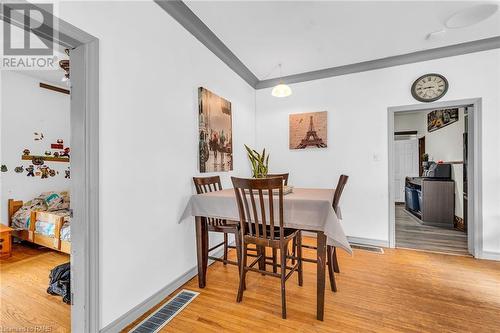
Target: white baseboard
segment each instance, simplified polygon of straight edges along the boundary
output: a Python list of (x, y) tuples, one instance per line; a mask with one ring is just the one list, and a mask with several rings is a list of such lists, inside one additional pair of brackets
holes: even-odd
[[(148, 298), (100, 330), (99, 333), (115, 333), (119, 332), (124, 328), (136, 320), (149, 310), (162, 301), (187, 282), (197, 275), (197, 265), (189, 270)], [(212, 256), (217, 257), (223, 257), (223, 247), (219, 251), (213, 252)], [(215, 261), (209, 259), (209, 266)]]
[(482, 251), (481, 255), (477, 258), (480, 259), (484, 259), (489, 260), (500, 261), (500, 253), (496, 252), (484, 251)]
[(351, 243), (374, 246), (379, 247), (389, 247), (389, 242), (383, 240), (373, 239), (358, 237), (347, 236), (348, 241)]

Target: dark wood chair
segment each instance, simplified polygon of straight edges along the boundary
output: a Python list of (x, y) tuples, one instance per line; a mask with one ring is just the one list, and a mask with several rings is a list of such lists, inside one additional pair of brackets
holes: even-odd
[[(208, 249), (209, 253), (223, 245), (223, 258), (215, 257), (209, 255), (209, 258), (213, 260), (223, 262), (224, 265), (229, 264), (237, 265), (240, 269), (241, 249), (241, 239), (239, 229), (240, 222), (215, 218), (205, 217), (209, 232), (216, 232), (224, 234), (224, 241)], [(211, 177), (193, 177), (193, 181), (197, 192), (199, 194), (223, 190), (219, 176), (213, 176)], [(235, 248), (237, 252), (237, 263), (228, 259), (228, 248)], [(235, 240), (235, 247), (228, 244), (228, 234), (234, 234)]]
[[(297, 239), (299, 230), (284, 228), (283, 199), (283, 180), (279, 178), (245, 179), (232, 177), (240, 219), (240, 227), (242, 242), (242, 268), (240, 274), (240, 281), (237, 298), (237, 302), (241, 302), (245, 288), (246, 272), (251, 271), (280, 278), (281, 282), (282, 319), (286, 319), (286, 305), (285, 284), (289, 277), (296, 271), (298, 272), (298, 282), (301, 287), (303, 282), (301, 252), (301, 239)], [(254, 244), (259, 247), (278, 249), (280, 253), (280, 263), (269, 263), (280, 268), (280, 272), (270, 272), (263, 269), (253, 267), (258, 263), (266, 260), (265, 253), (259, 255), (251, 264), (247, 264), (247, 249), (249, 244)], [(291, 240), (296, 240), (297, 248), (296, 264), (292, 266), (287, 265), (288, 259), (292, 259), (287, 250)], [(278, 197), (278, 203), (274, 202), (274, 197)]]
[[(332, 291), (336, 292), (337, 290), (334, 273), (340, 273), (338, 261), (336, 253), (336, 247), (328, 245), (327, 248), (327, 264), (329, 275), (330, 284)], [(341, 196), (345, 186), (349, 177), (346, 175), (341, 175), (338, 182), (337, 186), (335, 190), (333, 199), (332, 206), (334, 210), (338, 215), (339, 212), (339, 205)], [(304, 258), (302, 258), (302, 261), (316, 263), (316, 260)], [(317, 249), (317, 247), (303, 244), (302, 247), (313, 249)], [(294, 252), (296, 247), (294, 243), (293, 248)], [(298, 238), (302, 237), (300, 232)], [(296, 255), (293, 252), (292, 256)]]
[(288, 185), (289, 173), (281, 173), (277, 174), (267, 174), (267, 176), (268, 178), (281, 177), (283, 178), (283, 185), (286, 186)]

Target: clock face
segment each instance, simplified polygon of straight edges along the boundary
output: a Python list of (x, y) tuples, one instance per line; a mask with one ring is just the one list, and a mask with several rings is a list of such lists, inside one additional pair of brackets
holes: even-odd
[(411, 90), (413, 97), (419, 101), (424, 102), (431, 102), (435, 101), (439, 99), (447, 93), (448, 87), (448, 83), (445, 77), (439, 74), (427, 74), (418, 78), (413, 84)]

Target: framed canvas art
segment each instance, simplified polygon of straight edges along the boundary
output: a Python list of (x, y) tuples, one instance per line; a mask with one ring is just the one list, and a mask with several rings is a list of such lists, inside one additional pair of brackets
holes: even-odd
[(199, 129), (199, 169), (201, 173), (210, 172), (223, 172), (233, 170), (232, 125), (232, 117), (231, 102), (215, 94), (207, 89), (200, 87), (198, 91), (199, 113), (198, 111)]
[(432, 132), (439, 129), (458, 121), (459, 119), (459, 108), (453, 108), (451, 109), (442, 109), (431, 111), (427, 116), (428, 132)]
[(327, 111), (323, 111), (321, 112), (317, 112), (294, 114), (289, 114), (289, 149), (304, 149), (309, 147), (322, 148), (327, 148)]

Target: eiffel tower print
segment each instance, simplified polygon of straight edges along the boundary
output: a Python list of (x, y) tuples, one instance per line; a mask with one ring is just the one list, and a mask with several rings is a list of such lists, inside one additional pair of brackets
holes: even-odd
[(313, 120), (313, 116), (310, 116), (310, 119), (309, 128), (304, 139), (302, 139), (300, 143), (297, 145), (296, 149), (303, 149), (310, 146), (312, 147), (325, 148), (328, 146), (323, 142), (323, 139), (318, 136), (315, 129), (314, 128)]

